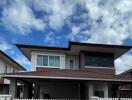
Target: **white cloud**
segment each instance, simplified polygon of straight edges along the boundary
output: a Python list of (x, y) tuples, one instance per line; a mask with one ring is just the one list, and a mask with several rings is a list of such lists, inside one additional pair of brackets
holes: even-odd
[[(48, 26), (56, 31), (57, 31), (62, 28), (66, 23), (67, 26), (68, 24), (71, 31), (68, 35), (68, 38), (71, 38), (71, 40), (77, 40), (85, 42), (103, 43), (108, 44), (123, 44), (126, 39), (130, 39), (132, 41), (132, 10), (132, 0), (106, 0), (108, 1), (102, 0), (33, 0), (35, 1), (29, 0), (15, 0), (14, 2), (9, 5), (7, 5), (3, 7), (2, 16), (1, 20), (2, 20), (4, 26), (8, 29), (25, 35), (31, 32), (33, 28), (34, 29), (42, 31), (44, 30), (44, 28)], [(85, 14), (81, 14), (77, 15), (76, 14), (76, 8), (79, 11), (76, 7), (78, 4), (85, 8)], [(53, 38), (53, 35), (47, 35), (46, 39), (45, 37), (45, 42), (50, 42), (50, 41), (54, 43), (55, 38)], [(34, 9), (37, 12), (41, 12), (42, 14), (41, 18), (36, 17), (36, 13), (34, 13)], [(4, 48), (5, 50), (10, 47), (4, 43), (0, 43), (7, 46), (3, 46), (3, 50)], [(74, 22), (70, 22), (73, 17), (74, 13), (76, 15), (74, 19), (75, 21)], [(5, 2), (1, 3), (0, 4), (1, 5), (5, 5)], [(120, 62), (122, 62), (121, 58), (122, 59), (124, 59), (124, 57), (120, 58)], [(81, 20), (80, 22), (77, 20)], [(46, 16), (43, 15), (46, 14)], [(46, 19), (46, 24), (45, 22)]]
[(118, 3), (117, 8), (117, 9), (121, 11), (122, 13), (132, 10), (132, 6), (130, 5), (132, 5), (132, 1), (130, 0), (122, 0)]
[(115, 59), (115, 63), (117, 74), (121, 73), (129, 69), (132, 69), (132, 51), (130, 54), (126, 54), (116, 60)]
[(98, 30), (98, 29), (94, 30), (98, 32), (94, 32), (88, 35), (91, 35), (89, 36), (91, 37), (86, 40), (82, 42), (85, 42), (97, 43), (108, 44), (122, 44), (123, 43), (123, 39), (124, 40), (127, 38), (125, 34), (120, 33), (116, 33), (116, 31), (111, 29), (107, 29), (107, 28), (103, 30), (99, 30), (101, 29)]
[(65, 23), (65, 21), (67, 18), (68, 17), (72, 14), (74, 3), (70, 3), (69, 0), (68, 1), (66, 0), (67, 1), (61, 0), (46, 0), (48, 1), (44, 0), (36, 0), (34, 3), (34, 5), (35, 9), (39, 11), (43, 11), (47, 12), (49, 16), (48, 17), (49, 22), (48, 22), (50, 27), (53, 29), (57, 30), (61, 28), (62, 28)]
[[(89, 31), (88, 35), (92, 38), (88, 38), (84, 41), (88, 42), (93, 39), (93, 37), (96, 35), (92, 35), (97, 33), (99, 32), (95, 30), (99, 30), (103, 35), (98, 35), (103, 37), (102, 38), (106, 36), (106, 38), (109, 35), (104, 35), (104, 33), (108, 34), (113, 31), (115, 33), (110, 35), (109, 36), (112, 37), (116, 35), (121, 34), (114, 43), (119, 44), (120, 44), (127, 38), (128, 38), (132, 37), (132, 28), (131, 30), (132, 22), (131, 14), (132, 6), (132, 1), (130, 0), (106, 0), (108, 1), (100, 0), (33, 0), (35, 1), (29, 0), (15, 0), (14, 2), (8, 5), (3, 7), (4, 9), (2, 12), (2, 20), (4, 27), (5, 25), (7, 29), (18, 32), (22, 34), (29, 33), (31, 32), (31, 29), (34, 29), (42, 31), (44, 30), (45, 26), (49, 25), (50, 28), (57, 30), (61, 29), (65, 23), (66, 22), (70, 19), (75, 12), (76, 6), (79, 4), (83, 6), (87, 11), (87, 13), (83, 15), (84, 14), (81, 14), (77, 17), (75, 18), (80, 18), (81, 20), (85, 20), (83, 24), (79, 23), (80, 24), (84, 25), (90, 24), (90, 29), (85, 29)], [(34, 10), (39, 12), (41, 10), (42, 14), (41, 18), (37, 18), (36, 15), (38, 13), (34, 13)], [(100, 19), (100, 23), (96, 22), (96, 21)], [(84, 31), (82, 29), (81, 25), (80, 26), (80, 30)], [(97, 42), (101, 40), (96, 39), (96, 43)], [(5, 3), (1, 3), (1, 5), (5, 5)], [(48, 14), (45, 17), (44, 14)], [(47, 23), (45, 23), (45, 18)], [(79, 32), (82, 33), (84, 33), (83, 32)], [(81, 17), (84, 16), (86, 17)]]
[(3, 37), (0, 37), (0, 50), (4, 51), (5, 52), (13, 48), (12, 47)]
[(48, 43), (49, 47), (50, 46), (60, 45), (60, 42), (63, 38), (60, 36), (54, 36), (54, 33), (52, 32), (50, 32), (46, 34), (44, 38), (44, 42), (47, 43)]
[[(132, 24), (132, 17), (131, 13), (132, 7), (130, 6), (132, 3), (132, 1), (130, 0), (116, 0), (118, 1), (112, 0), (108, 0), (107, 2), (103, 0), (84, 0), (82, 1), (78, 0), (78, 3), (82, 4), (86, 7), (87, 13), (87, 14), (83, 15), (86, 17), (82, 17), (82, 14), (74, 17), (79, 18), (82, 20), (86, 20), (83, 22), (78, 24), (78, 29), (80, 28), (81, 32), (80, 30), (79, 34), (73, 33), (74, 25), (73, 23), (70, 23), (71, 31), (70, 35), (71, 39), (76, 38), (76, 37), (84, 34), (84, 32), (86, 36), (87, 34), (87, 39), (84, 35), (84, 38), (86, 38), (79, 41), (88, 42), (102, 43), (111, 44), (122, 44), (127, 38), (131, 39), (132, 35), (132, 28), (131, 30)], [(88, 29), (85, 29), (88, 31), (84, 31), (84, 29), (85, 28), (80, 26), (83, 25), (89, 25)], [(73, 2), (76, 3), (76, 2), (77, 1)], [(85, 18), (83, 19), (80, 18)]]
[(49, 33), (45, 36), (44, 41), (47, 43), (54, 44), (55, 42), (54, 35), (53, 37), (54, 33), (52, 32)]
[(4, 26), (8, 29), (18, 34), (19, 33), (23, 34), (24, 35), (25, 35), (30, 32), (31, 32), (31, 29), (42, 30), (44, 29), (45, 25), (41, 19), (36, 18), (31, 8), (29, 7), (28, 6), (23, 0), (15, 0), (14, 2), (7, 6), (4, 7), (6, 8), (4, 8), (2, 13), (2, 17), (1, 19)]
[(80, 27), (74, 26), (72, 28), (72, 34), (76, 34), (75, 35), (79, 33), (80, 31)]

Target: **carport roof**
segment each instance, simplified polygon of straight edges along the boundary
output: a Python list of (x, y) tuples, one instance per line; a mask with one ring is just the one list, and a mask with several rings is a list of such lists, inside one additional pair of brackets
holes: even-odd
[(48, 69), (44, 68), (46, 69), (39, 71), (35, 71), (23, 72), (11, 73), (4, 75), (0, 75), (1, 77), (8, 78), (23, 78), (21, 79), (27, 78), (42, 79), (58, 79), (73, 80), (90, 80), (105, 81), (119, 81), (128, 82), (132, 82), (132, 78), (131, 76), (127, 74), (128, 75), (115, 75), (114, 69), (107, 69), (103, 68), (101, 69), (91, 68), (83, 70), (84, 69), (80, 70), (76, 70), (62, 69)]

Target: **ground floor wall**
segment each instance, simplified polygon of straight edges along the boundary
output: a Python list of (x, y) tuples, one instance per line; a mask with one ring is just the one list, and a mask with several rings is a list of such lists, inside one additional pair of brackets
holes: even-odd
[[(106, 82), (100, 82), (92, 81), (88, 81), (86, 82), (77, 82), (73, 83), (67, 82), (44, 82), (40, 83), (40, 98), (75, 98), (73, 99), (78, 98), (84, 98), (88, 99), (90, 97), (95, 96), (104, 97), (108, 97), (109, 91), (109, 84)], [(83, 85), (81, 84), (84, 83)]]
[(99, 82), (93, 81), (89, 81), (87, 84), (88, 88), (88, 92), (89, 90), (88, 95), (90, 97), (94, 96), (103, 97), (108, 97), (109, 89), (109, 84), (106, 82)]
[[(31, 81), (27, 80), (27, 82), (23, 82), (23, 98), (27, 99), (28, 98), (33, 98), (38, 99), (36, 98), (47, 99), (81, 99), (87, 99), (87, 100), (93, 96), (96, 96), (104, 98), (104, 97), (106, 98), (111, 97), (115, 98), (116, 97), (120, 97), (119, 92), (120, 94), (118, 87), (123, 83), (119, 82), (113, 82), (95, 81), (88, 81), (66, 80), (44, 80), (40, 79), (42, 80), (33, 80)], [(16, 84), (16, 80), (12, 80), (11, 82), (10, 89), (10, 93), (15, 99), (17, 91), (18, 90), (18, 86)]]
[(9, 84), (1, 84), (0, 87), (0, 94), (9, 94)]
[(40, 98), (65, 98), (63, 99), (72, 98), (79, 98), (79, 88), (78, 83), (74, 83), (62, 82), (43, 82), (41, 83), (40, 84)]

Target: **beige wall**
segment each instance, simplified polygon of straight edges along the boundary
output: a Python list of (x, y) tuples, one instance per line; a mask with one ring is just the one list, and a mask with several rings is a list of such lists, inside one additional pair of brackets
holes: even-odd
[(75, 55), (66, 55), (66, 69), (70, 69), (69, 63), (70, 59), (74, 60), (74, 69), (79, 69), (79, 56)]
[(79, 67), (79, 57), (74, 55), (66, 55), (65, 53), (53, 52), (47, 52), (43, 51), (45, 52), (33, 51), (31, 54), (31, 64), (32, 68), (31, 66), (31, 71), (36, 71), (36, 67), (48, 68), (48, 66), (37, 66), (37, 55), (55, 55), (60, 56), (60, 69), (69, 69), (69, 61), (70, 59), (74, 59), (75, 61), (75, 69), (78, 69)]

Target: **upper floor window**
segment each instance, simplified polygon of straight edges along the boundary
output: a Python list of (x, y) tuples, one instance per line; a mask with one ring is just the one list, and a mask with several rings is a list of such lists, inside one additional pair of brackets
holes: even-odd
[(43, 66), (56, 67), (60, 67), (60, 56), (55, 56), (41, 55), (37, 55), (37, 66)]
[(61, 67), (60, 66), (60, 56), (49, 56), (49, 66)]
[(108, 54), (104, 54), (98, 53), (100, 54), (96, 53), (95, 54), (91, 53), (93, 54), (86, 54), (85, 57), (85, 64), (86, 66), (90, 66), (103, 67), (113, 67), (114, 66), (114, 62), (113, 55)]
[(48, 56), (44, 55), (38, 55), (37, 58), (37, 65), (40, 66), (48, 66)]

